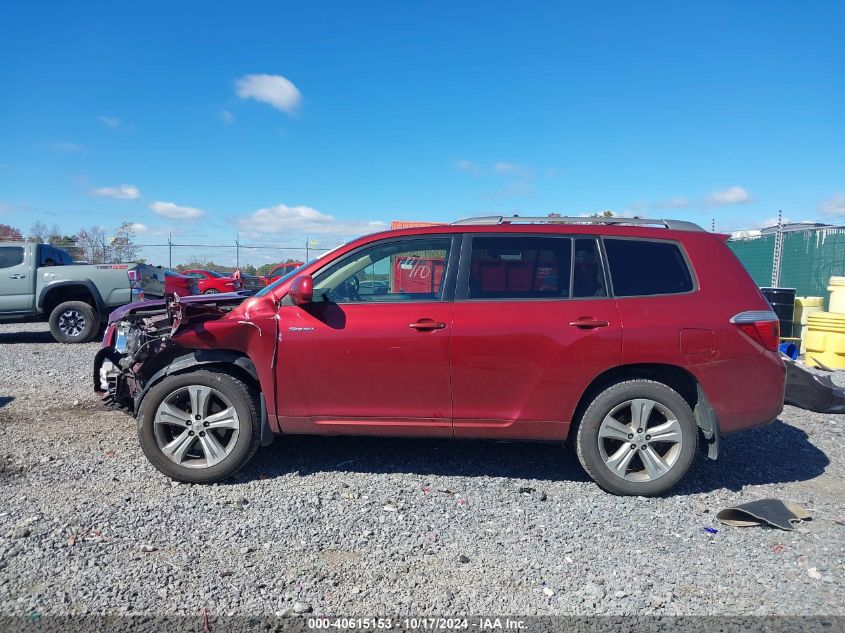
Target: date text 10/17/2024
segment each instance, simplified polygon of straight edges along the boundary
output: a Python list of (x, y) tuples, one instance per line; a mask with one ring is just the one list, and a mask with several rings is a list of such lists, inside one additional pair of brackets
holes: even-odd
[(383, 618), (351, 617), (311, 617), (306, 620), (308, 629), (375, 630), (389, 630), (393, 629), (404, 630), (501, 630), (519, 631), (526, 628), (526, 622), (518, 619), (493, 617), (459, 618), (425, 617)]

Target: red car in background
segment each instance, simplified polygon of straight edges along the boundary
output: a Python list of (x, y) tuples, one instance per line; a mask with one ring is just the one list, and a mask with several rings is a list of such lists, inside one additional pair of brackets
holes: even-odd
[(273, 268), (269, 274), (265, 276), (268, 284), (274, 282), (283, 276), (286, 275), (304, 265), (304, 262), (300, 262), (288, 262), (280, 264)]
[(190, 296), (199, 294), (199, 289), (197, 279), (187, 275), (180, 274), (170, 270), (164, 270), (165, 276), (165, 283), (164, 285), (166, 294), (174, 294), (178, 296)]
[(214, 271), (201, 269), (191, 269), (183, 272), (183, 274), (196, 280), (198, 284), (198, 289), (201, 294), (210, 294), (236, 292), (244, 288), (242, 281), (238, 278), (231, 276), (226, 276), (220, 273)]

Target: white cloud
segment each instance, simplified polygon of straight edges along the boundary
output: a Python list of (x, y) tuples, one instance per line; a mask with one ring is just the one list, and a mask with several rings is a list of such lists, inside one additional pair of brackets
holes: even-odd
[(386, 223), (379, 221), (341, 221), (308, 206), (289, 206), (282, 203), (271, 207), (258, 209), (247, 217), (237, 219), (237, 225), (240, 231), (251, 237), (290, 235), (326, 235), (347, 238), (386, 229)]
[(498, 162), (494, 166), (494, 171), (498, 173), (517, 173), (522, 171), (522, 167), (516, 163)]
[(219, 116), (221, 121), (227, 124), (232, 124), (235, 120), (235, 116), (228, 110), (224, 109), (220, 111)]
[(116, 187), (104, 187), (96, 189), (92, 192), (94, 196), (107, 197), (118, 199), (125, 199), (132, 200), (140, 198), (141, 196), (139, 189), (133, 185), (122, 184)]
[(819, 210), (824, 216), (845, 216), (845, 193), (834, 195), (820, 203)]
[(121, 125), (121, 121), (118, 117), (100, 116), (99, 115), (98, 119), (105, 127), (112, 128), (116, 128)]
[(132, 223), (132, 228), (135, 234), (139, 236), (166, 236), (170, 233), (169, 229), (160, 227), (152, 227), (142, 223)]
[(192, 207), (178, 205), (172, 202), (160, 201), (155, 201), (149, 205), (149, 209), (156, 214), (165, 217), (178, 220), (194, 220), (202, 217), (205, 213), (203, 210)]
[(455, 165), (457, 170), (475, 175), (478, 175), (482, 173), (482, 168), (477, 164), (471, 161), (467, 160), (458, 160)]
[(87, 147), (83, 145), (75, 143), (63, 141), (61, 142), (55, 142), (50, 145), (55, 150), (63, 152), (72, 153), (83, 153), (87, 151)]
[(672, 197), (655, 203), (651, 206), (658, 209), (680, 209), (689, 207), (691, 203), (688, 199), (682, 196), (674, 196)]
[(726, 189), (713, 192), (706, 200), (710, 203), (719, 206), (723, 205), (747, 203), (752, 201), (752, 197), (747, 190), (739, 186), (731, 186)]
[(279, 110), (286, 113), (294, 113), (301, 103), (301, 94), (294, 84), (286, 78), (280, 75), (258, 74), (251, 74), (235, 80), (236, 95), (242, 99), (253, 99), (262, 103), (266, 103)]

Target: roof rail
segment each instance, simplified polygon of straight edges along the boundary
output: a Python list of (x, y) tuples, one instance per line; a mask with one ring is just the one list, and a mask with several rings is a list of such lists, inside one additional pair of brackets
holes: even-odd
[(694, 231), (705, 231), (702, 227), (692, 222), (676, 220), (615, 217), (560, 217), (538, 216), (515, 216), (487, 216), (467, 218), (452, 223), (456, 225), (491, 225), (514, 224), (593, 224), (616, 225), (645, 225), (660, 226), (668, 229)]

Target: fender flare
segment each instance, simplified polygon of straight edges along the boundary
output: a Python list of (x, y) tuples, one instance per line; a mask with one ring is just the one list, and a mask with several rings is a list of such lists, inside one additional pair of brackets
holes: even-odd
[[(50, 292), (57, 288), (70, 287), (84, 287), (93, 297), (98, 316), (102, 319), (107, 315), (102, 297), (96, 285), (91, 280), (60, 280), (49, 282), (43, 286), (39, 294), (35, 309), (43, 310), (45, 300)], [(50, 316), (45, 312), (46, 316)]]
[[(247, 356), (238, 352), (227, 350), (195, 350), (172, 359), (170, 363), (152, 375), (134, 400), (134, 415), (137, 416), (143, 399), (151, 388), (167, 376), (183, 372), (191, 368), (209, 365), (231, 364), (237, 366), (248, 374), (260, 386), (260, 381), (253, 361)], [(261, 445), (265, 446), (271, 443), (275, 437), (269, 427), (266, 405), (263, 393), (259, 393), (261, 424)]]

